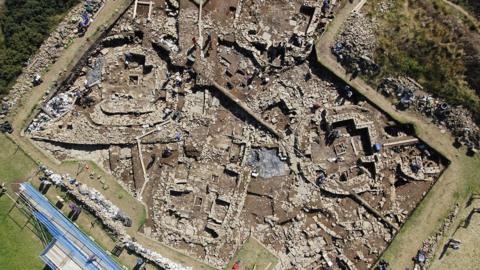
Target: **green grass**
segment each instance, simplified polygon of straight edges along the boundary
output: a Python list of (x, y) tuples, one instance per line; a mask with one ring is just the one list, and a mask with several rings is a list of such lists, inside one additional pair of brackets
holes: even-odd
[(51, 0), (25, 0), (21, 1), (11, 0), (5, 0), (0, 18), (0, 27), (3, 32), (4, 42), (0, 44), (0, 68), (2, 71), (0, 74), (0, 95), (7, 94), (10, 87), (14, 84), (16, 79), (22, 72), (22, 65), (36, 52), (43, 42), (55, 28), (61, 20), (73, 6), (80, 2), (79, 0), (65, 0), (61, 1)]
[[(44, 263), (40, 260), (39, 256), (43, 248), (42, 244), (39, 238), (30, 230), (31, 226), (22, 227), (24, 226), (27, 218), (17, 211), (19, 210), (13, 210), (9, 215), (8, 212), (13, 203), (7, 196), (1, 196), (0, 201), (0, 269), (16, 270), (31, 269), (43, 269)], [(2, 150), (2, 155), (0, 155), (0, 181), (8, 183), (16, 182), (24, 179), (30, 175), (36, 168), (36, 164), (10, 141), (5, 135), (0, 135), (0, 147)]]
[(7, 213), (13, 203), (9, 199), (5, 197), (0, 198), (0, 245), (0, 264), (2, 269), (15, 270), (32, 269), (30, 270), (43, 269), (44, 263), (40, 260), (39, 256), (43, 249), (42, 243), (36, 235), (29, 229), (32, 226), (28, 226), (24, 228), (20, 227), (24, 225), (26, 221), (25, 216), (14, 210), (8, 216)]
[(440, 0), (429, 1), (399, 0), (394, 2), (393, 7), (387, 12), (381, 13), (374, 9), (381, 0), (375, 0), (366, 5), (369, 16), (375, 17), (379, 27), (376, 35), (379, 43), (379, 47), (375, 54), (374, 61), (380, 65), (381, 73), (366, 78), (368, 82), (374, 86), (378, 86), (384, 77), (402, 75), (411, 77), (424, 86), (425, 91), (443, 98), (452, 105), (462, 105), (472, 110), (476, 115), (477, 119), (480, 119), (480, 99), (469, 82), (477, 81), (475, 73), (471, 69), (470, 54), (475, 54), (469, 44), (480, 42), (470, 30), (469, 22)]
[(455, 194), (459, 200), (465, 200), (473, 193), (480, 193), (480, 168), (479, 163), (480, 165), (480, 159), (478, 155), (474, 157), (470, 157), (466, 156), (461, 157), (461, 163), (463, 168), (462, 173), (462, 177), (464, 180), (464, 184), (461, 189), (457, 190), (457, 193)]
[(9, 183), (14, 181), (23, 180), (27, 177), (36, 169), (36, 165), (34, 161), (27, 156), (20, 148), (4, 135), (0, 135), (0, 148), (2, 149), (2, 153), (0, 156), (0, 181), (7, 182)]
[(143, 209), (143, 211), (141, 213), (138, 224), (138, 228), (137, 228), (138, 230), (142, 229), (142, 228), (146, 222), (147, 220), (147, 214), (146, 209)]
[[(32, 225), (23, 226), (27, 223), (27, 218), (15, 209), (9, 214), (8, 213), (13, 203), (8, 197), (4, 196), (0, 198), (0, 269), (16, 270), (33, 269), (43, 269), (44, 264), (39, 257), (44, 248), (39, 238), (34, 234)], [(0, 182), (14, 183), (21, 182), (25, 180), (34, 173), (37, 167), (36, 163), (31, 159), (9, 139), (5, 135), (0, 135), (0, 147), (3, 153), (0, 157)], [(93, 230), (89, 228), (90, 222), (84, 222), (84, 224), (78, 224), (80, 229), (84, 232), (89, 232)], [(55, 194), (66, 195), (63, 193), (50, 191), (47, 196), (51, 201), (55, 200)], [(89, 212), (85, 211), (81, 215), (91, 221), (95, 219)], [(96, 237), (106, 238), (110, 237), (107, 233), (101, 231), (97, 233)], [(99, 242), (95, 242), (102, 248), (109, 250), (106, 246)], [(65, 206), (62, 212), (66, 215), (68, 210)], [(37, 187), (38, 181), (33, 183)], [(101, 225), (96, 226), (98, 231)]]
[[(462, 205), (467, 201), (472, 193), (480, 193), (480, 180), (478, 177), (480, 174), (480, 159), (477, 155), (476, 157), (460, 156), (456, 162), (462, 165), (462, 170), (460, 178), (464, 182), (460, 185), (457, 185), (454, 194), (454, 201)], [(403, 234), (408, 234), (415, 230), (414, 226), (420, 222), (422, 218), (428, 214), (429, 209), (425, 207), (433, 195), (430, 191), (425, 198), (415, 210), (411, 216), (402, 227), (401, 231), (396, 235), (396, 239), (401, 238)], [(394, 261), (397, 253), (402, 252), (402, 247), (400, 241), (393, 241), (381, 258), (387, 261)], [(449, 210), (445, 212), (443, 216), (439, 217), (436, 222), (434, 230), (437, 231), (443, 223), (445, 219), (453, 209), (453, 205)]]
[(225, 269), (228, 270), (232, 269), (233, 264), (238, 260), (240, 260), (240, 269), (250, 270), (255, 267), (259, 270), (270, 270), (274, 268), (278, 262), (278, 259), (263, 246), (254, 238), (250, 237), (245, 243), (242, 247), (235, 255)]
[[(125, 211), (132, 218), (133, 224), (132, 229), (129, 233), (133, 233), (134, 229), (140, 229), (146, 221), (146, 210), (143, 204), (142, 204), (130, 194), (118, 183), (114, 177), (109, 174), (102, 168), (92, 161), (72, 160), (67, 160), (62, 162), (63, 166), (71, 168), (72, 171), (76, 171), (79, 165), (83, 165), (88, 164), (89, 168), (89, 171), (83, 171), (78, 179), (91, 187), (95, 188), (112, 201), (116, 205)], [(93, 180), (86, 176), (91, 172), (94, 172), (96, 176), (101, 176), (108, 186), (108, 190), (104, 190), (101, 183), (95, 179)], [(131, 209), (130, 211), (124, 209)]]

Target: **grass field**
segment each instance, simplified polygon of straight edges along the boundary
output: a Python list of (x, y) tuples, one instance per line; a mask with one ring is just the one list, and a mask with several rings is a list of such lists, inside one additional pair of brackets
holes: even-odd
[(10, 208), (13, 204), (8, 198), (2, 197), (0, 200), (0, 252), (0, 264), (2, 269), (17, 270), (30, 269), (32, 270), (43, 269), (44, 263), (40, 260), (39, 256), (44, 248), (39, 238), (30, 230), (31, 226), (23, 227), (26, 221), (26, 217), (16, 211), (12, 211), (8, 216), (7, 213)]
[[(464, 208), (461, 211), (458, 218), (460, 221), (458, 226), (452, 226), (451, 231), (441, 244), (440, 243), (435, 258), (429, 269), (443, 270), (456, 269), (477, 269), (480, 264), (480, 249), (478, 249), (478, 244), (480, 241), (480, 235), (478, 232), (480, 229), (480, 214), (473, 214), (469, 222), (465, 222), (470, 214), (472, 209), (480, 207), (480, 200), (478, 199), (473, 201), (472, 205)], [(442, 255), (444, 251), (443, 246), (449, 238), (453, 238), (462, 242), (459, 250), (454, 250), (450, 248)]]
[[(40, 260), (39, 256), (44, 247), (38, 237), (31, 231), (31, 226), (22, 227), (24, 226), (27, 218), (15, 210), (8, 214), (8, 211), (14, 203), (4, 195), (0, 199), (0, 268), (12, 270), (32, 269), (32, 270), (44, 268), (44, 263)], [(26, 178), (35, 170), (36, 164), (20, 149), (3, 135), (0, 135), (0, 147), (2, 150), (2, 155), (0, 155), (0, 182), (13, 183)]]
[(258, 270), (270, 270), (274, 268), (278, 262), (278, 259), (264, 247), (254, 238), (249, 238), (239, 251), (235, 255), (232, 259), (230, 263), (226, 266), (225, 270), (231, 270), (233, 265), (237, 260), (240, 260), (240, 270), (253, 270), (254, 268)]
[[(16, 270), (34, 269), (43, 269), (44, 264), (39, 257), (44, 248), (43, 244), (35, 234), (35, 230), (31, 224), (27, 224), (27, 218), (23, 215), (15, 207), (9, 214), (8, 212), (14, 203), (6, 196), (1, 196), (0, 201), (0, 269)], [(13, 183), (23, 182), (35, 173), (37, 166), (26, 154), (4, 135), (0, 135), (0, 148), (3, 154), (0, 157), (0, 182)], [(94, 235), (97, 242), (100, 246), (107, 250), (111, 250), (115, 244), (115, 242), (98, 222), (93, 228), (91, 225), (96, 218), (84, 210), (76, 222), (80, 229), (90, 235)], [(134, 265), (136, 257), (128, 254), (124, 252), (120, 259), (124, 265)], [(54, 202), (57, 196), (62, 196), (66, 195), (52, 187), (47, 194), (47, 198)], [(65, 206), (62, 212), (66, 215), (69, 211)], [(33, 180), (31, 184), (38, 185), (38, 181)], [(120, 187), (113, 186), (116, 193)], [(126, 203), (132, 203), (128, 198)], [(77, 164), (72, 162), (72, 166)], [(139, 211), (141, 216), (143, 211)], [(36, 179), (35, 175), (32, 179)]]

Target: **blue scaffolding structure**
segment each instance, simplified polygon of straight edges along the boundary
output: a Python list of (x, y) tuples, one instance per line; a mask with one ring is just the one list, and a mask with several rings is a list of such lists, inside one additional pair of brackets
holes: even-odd
[(53, 239), (40, 256), (43, 261), (52, 269), (93, 270), (105, 269), (106, 270), (120, 270), (123, 268), (116, 262), (101, 248), (68, 219), (39, 192), (29, 183), (22, 183), (20, 186), (19, 197), (23, 203), (27, 206), (36, 220), (46, 228)]

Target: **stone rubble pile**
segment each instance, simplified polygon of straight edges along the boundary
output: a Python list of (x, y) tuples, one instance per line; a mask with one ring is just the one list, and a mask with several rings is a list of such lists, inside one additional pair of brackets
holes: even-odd
[(382, 83), (378, 86), (378, 91), (388, 97), (393, 97), (399, 102), (398, 107), (401, 109), (411, 109), (421, 113), (426, 116), (437, 125), (443, 129), (449, 130), (456, 138), (456, 142), (466, 146), (471, 150), (480, 149), (480, 127), (474, 122), (472, 113), (462, 106), (457, 106), (453, 107), (449, 105), (441, 99), (425, 93), (420, 85), (411, 78), (401, 77), (394, 78), (389, 77), (384, 79)]
[(184, 266), (180, 264), (174, 262), (166, 258), (158, 253), (148, 249), (144, 247), (140, 244), (129, 239), (125, 239), (124, 244), (127, 249), (139, 255), (147, 260), (156, 264), (157, 265), (162, 266), (162, 269), (171, 270), (190, 270), (193, 268)]
[(40, 114), (35, 117), (37, 118), (34, 118), (26, 130), (27, 133), (37, 132), (43, 130), (44, 128), (44, 124), (51, 121), (53, 119), (45, 113), (40, 113)]
[(73, 178), (67, 174), (61, 175), (55, 173), (44, 166), (41, 166), (40, 168), (48, 181), (59, 187), (63, 187), (67, 189), (67, 193), (72, 195), (76, 200), (80, 202), (101, 219), (103, 223), (117, 235), (125, 234), (124, 226), (129, 225), (131, 226), (131, 222), (130, 218), (120, 211), (118, 207), (108, 200), (98, 191), (84, 184), (80, 184), (75, 178)]
[(84, 8), (85, 12), (87, 12), (93, 15), (95, 15), (103, 6), (106, 0), (85, 0), (84, 3)]
[(431, 263), (434, 258), (433, 257), (442, 239), (443, 239), (453, 223), (454, 220), (458, 214), (460, 209), (458, 202), (450, 213), (443, 221), (441, 226), (435, 234), (431, 236), (423, 242), (423, 246), (421, 250), (425, 255), (426, 259), (423, 266), (423, 269), (428, 269), (429, 264)]
[[(460, 106), (451, 106), (441, 99), (427, 94), (419, 84), (412, 79), (404, 77), (385, 77), (378, 87), (378, 91), (388, 97), (393, 97), (399, 102), (398, 106), (401, 110), (409, 108), (423, 114), (430, 118), (433, 122), (443, 129), (449, 130), (456, 138), (456, 143), (464, 145), (468, 147), (470, 151), (476, 152), (480, 147), (480, 129), (474, 119), (473, 114), (468, 111), (468, 109)], [(345, 23), (343, 31), (338, 35), (336, 43), (332, 50), (337, 59), (354, 77), (360, 74), (365, 74), (369, 76), (373, 76), (379, 72), (381, 68), (373, 61), (374, 53), (378, 46), (375, 33), (378, 27), (372, 19), (361, 13), (352, 13)], [(382, 13), (387, 12), (395, 4), (390, 1), (381, 1), (375, 8), (375, 12)]]
[(354, 74), (367, 74), (371, 75), (376, 74), (379, 70), (379, 66), (373, 61), (374, 53), (378, 45), (375, 34), (376, 26), (367, 16), (361, 13), (352, 13), (345, 23), (343, 30), (337, 38), (336, 44), (332, 49), (332, 53), (336, 56), (338, 61)]
[(60, 93), (60, 94), (54, 97), (46, 103), (44, 109), (48, 114), (49, 115), (54, 118), (57, 118), (69, 111), (73, 106), (74, 102), (74, 98), (72, 93)]
[[(474, 122), (472, 113), (464, 107), (459, 106), (451, 109), (447, 116), (445, 120), (438, 119), (440, 125), (444, 126), (451, 131), (456, 138), (457, 142), (467, 146), (470, 150), (477, 151), (480, 147), (480, 129), (477, 123)], [(437, 104), (445, 104), (437, 100)]]
[(34, 86), (34, 78), (47, 72), (49, 67), (55, 63), (62, 53), (69, 45), (73, 43), (78, 36), (78, 24), (82, 18), (82, 14), (86, 12), (93, 14), (99, 10), (103, 5), (106, 0), (86, 0), (85, 2), (71, 9), (64, 19), (43, 43), (35, 54), (29, 59), (28, 64), (22, 71), (22, 74), (17, 78), (16, 82), (2, 102), (2, 110), (0, 110), (0, 118), (8, 114), (8, 108), (16, 108), (20, 103), (22, 98), (26, 93), (31, 91)]
[(45, 166), (41, 166), (40, 169), (47, 178), (42, 181), (48, 181), (58, 187), (62, 187), (67, 189), (67, 193), (71, 195), (98, 218), (102, 221), (102, 223), (114, 233), (126, 248), (147, 260), (152, 262), (164, 269), (169, 270), (191, 270), (191, 267), (186, 267), (170, 260), (155, 252), (144, 247), (135, 241), (131, 236), (127, 234), (125, 227), (132, 227), (132, 222), (128, 216), (124, 213), (115, 205), (107, 199), (99, 192), (93, 188), (89, 187), (85, 184), (82, 184), (67, 174), (63, 175), (57, 174)]

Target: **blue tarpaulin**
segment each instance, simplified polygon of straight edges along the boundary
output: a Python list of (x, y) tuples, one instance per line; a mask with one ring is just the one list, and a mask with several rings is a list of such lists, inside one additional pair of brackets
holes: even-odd
[(378, 153), (379, 152), (381, 151), (382, 147), (382, 145), (378, 143), (374, 145), (374, 151)]
[[(21, 194), (28, 202), (32, 207), (32, 213), (39, 222), (46, 228), (53, 238), (52, 242), (42, 254), (41, 257), (52, 269), (58, 269), (60, 268), (47, 258), (46, 253), (54, 244), (59, 245), (66, 250), (69, 257), (84, 269), (93, 270), (99, 269), (118, 270), (122, 269), (106, 252), (95, 243), (74, 224), (68, 219), (29, 183), (22, 183), (20, 190)], [(95, 258), (94, 263), (91, 259)]]
[(83, 12), (85, 13), (82, 13), (81, 18), (82, 16), (82, 19), (80, 23), (81, 28), (82, 27), (86, 27), (89, 26), (90, 22), (90, 16), (87, 12)]

